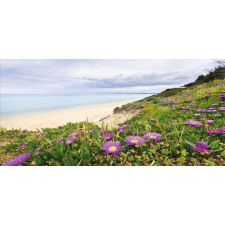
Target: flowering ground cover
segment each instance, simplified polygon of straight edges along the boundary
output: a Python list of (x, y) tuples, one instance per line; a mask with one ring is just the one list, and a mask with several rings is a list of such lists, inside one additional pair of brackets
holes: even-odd
[[(99, 127), (93, 123), (86, 122), (78, 123), (69, 123), (63, 126), (60, 125), (56, 128), (46, 128), (41, 131), (17, 130), (9, 130), (1, 129), (0, 133), (2, 141), (14, 139), (9, 143), (0, 147), (0, 163), (4, 166), (22, 165), (27, 166), (82, 166), (86, 166), (90, 165), (101, 166), (113, 165), (116, 166), (128, 165), (141, 166), (177, 166), (187, 165), (204, 166), (209, 165), (221, 166), (225, 165), (225, 83), (221, 80), (215, 80), (215, 81), (197, 86), (193, 88), (180, 89), (175, 95), (167, 97), (150, 97), (144, 100), (146, 105), (142, 110), (140, 114), (122, 124), (116, 129), (109, 130), (103, 127)], [(9, 159), (5, 157), (11, 154), (13, 158)]]

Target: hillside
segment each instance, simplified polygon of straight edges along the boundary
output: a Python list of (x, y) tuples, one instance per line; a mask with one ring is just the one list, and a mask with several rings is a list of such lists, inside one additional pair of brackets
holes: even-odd
[(78, 165), (133, 165), (137, 166), (144, 165), (158, 166), (173, 165), (216, 165), (220, 166), (225, 165), (225, 85), (223, 80), (214, 80), (203, 84), (197, 85), (191, 88), (185, 88), (170, 90), (165, 91), (158, 95), (149, 97), (129, 105), (115, 110), (116, 113), (126, 110), (131, 111), (134, 107), (138, 107), (140, 113), (116, 128), (109, 130), (102, 123), (102, 128), (92, 123), (86, 122), (70, 124), (56, 128), (46, 128), (39, 132), (33, 132), (17, 130), (9, 130), (1, 129), (0, 163), (6, 162), (2, 165), (24, 165), (28, 166), (33, 165), (63, 165), (67, 166)]

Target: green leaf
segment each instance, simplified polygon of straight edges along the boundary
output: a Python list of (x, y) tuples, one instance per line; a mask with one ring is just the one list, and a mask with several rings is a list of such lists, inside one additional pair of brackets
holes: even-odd
[(186, 140), (185, 141), (186, 143), (193, 147), (195, 147), (194, 144)]
[(217, 140), (215, 141), (210, 144), (210, 148), (212, 149), (217, 148), (219, 143), (220, 143), (220, 140)]
[(155, 160), (154, 159), (150, 165), (151, 166), (153, 166), (155, 164)]

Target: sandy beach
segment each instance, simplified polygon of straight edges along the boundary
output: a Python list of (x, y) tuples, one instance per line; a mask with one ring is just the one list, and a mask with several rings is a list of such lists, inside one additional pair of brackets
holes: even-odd
[(108, 117), (107, 122), (111, 127), (111, 122), (113, 125), (117, 124), (115, 120), (120, 120), (117, 122), (122, 122), (131, 117), (132, 115), (127, 114), (122, 117), (120, 116), (114, 116), (109, 120), (109, 116), (113, 114), (113, 109), (118, 106), (121, 106), (130, 102), (136, 101), (134, 100), (123, 101), (108, 103), (93, 105), (87, 106), (83, 106), (72, 108), (53, 111), (46, 112), (11, 118), (0, 119), (0, 127), (10, 129), (24, 129), (35, 130), (48, 127), (51, 128), (57, 127), (59, 125), (64, 125), (69, 122), (73, 122), (73, 123), (77, 122), (86, 121), (87, 117), (89, 122), (95, 122), (99, 125), (100, 124), (99, 120), (103, 118)]

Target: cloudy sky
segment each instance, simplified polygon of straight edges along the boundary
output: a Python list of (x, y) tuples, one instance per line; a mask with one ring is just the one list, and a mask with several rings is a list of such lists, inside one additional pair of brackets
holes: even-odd
[(151, 93), (157, 93), (167, 88), (178, 87), (195, 80), (199, 74), (207, 74), (207, 70), (213, 69), (216, 65), (215, 60), (130, 60), (122, 59), (114, 60), (107, 59), (99, 60), (90, 60), (86, 59), (82, 60), (74, 59), (52, 60), (1, 60), (1, 72), (0, 76), (1, 88), (1, 93), (8, 94), (25, 94), (29, 93), (36, 94), (65, 94), (88, 93), (125, 93), (123, 92), (136, 93), (144, 92)]

